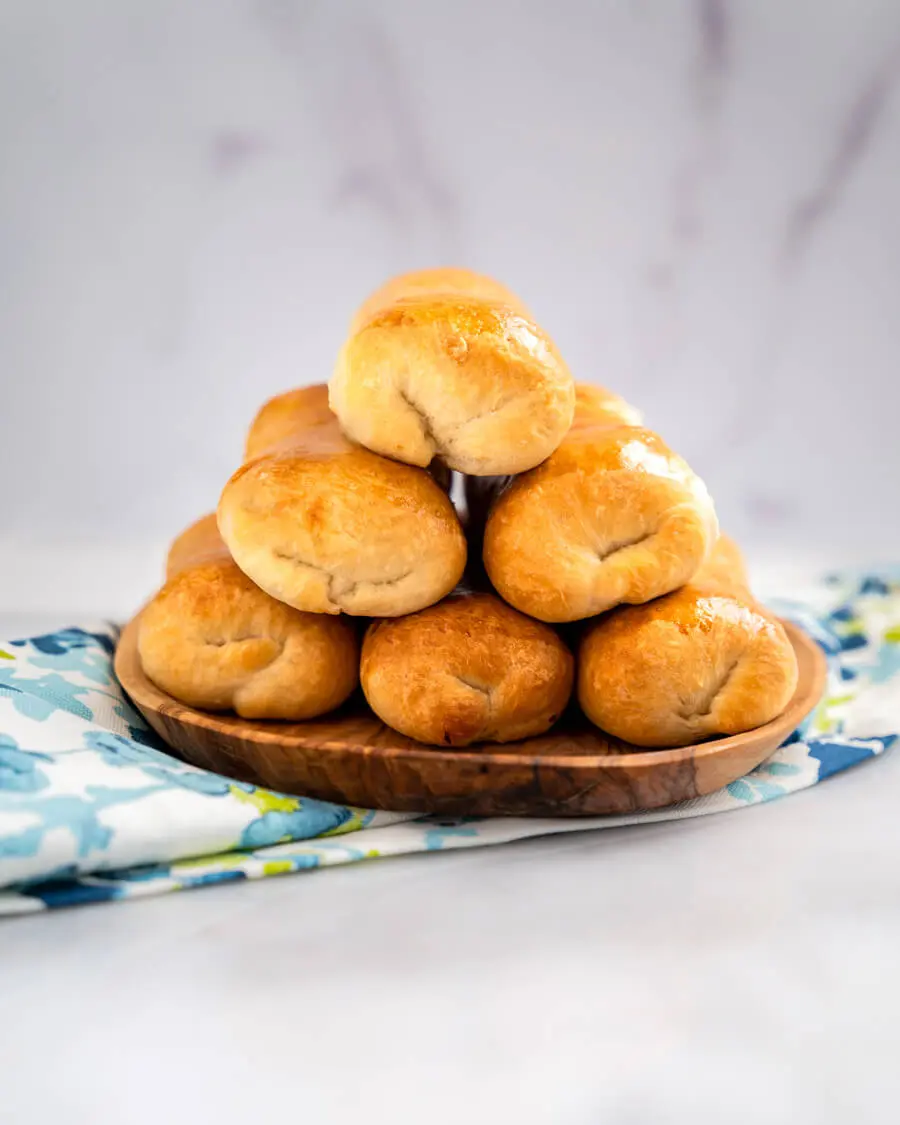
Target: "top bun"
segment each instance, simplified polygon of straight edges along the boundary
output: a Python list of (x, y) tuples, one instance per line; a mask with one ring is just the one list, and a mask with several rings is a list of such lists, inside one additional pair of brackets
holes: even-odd
[(540, 463), (556, 449), (572, 422), (576, 395), (570, 372), (547, 334), (531, 320), (520, 300), (496, 282), (462, 270), (440, 270), (408, 275), (388, 283), (364, 304), (354, 320), (329, 385), (329, 401), (347, 435), (373, 451), (413, 465), (426, 466), (437, 456), (453, 470), (474, 475), (497, 475), (523, 472)]

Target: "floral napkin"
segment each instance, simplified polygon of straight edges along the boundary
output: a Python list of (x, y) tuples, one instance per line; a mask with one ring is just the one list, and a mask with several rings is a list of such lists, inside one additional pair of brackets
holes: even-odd
[(605, 828), (734, 810), (796, 792), (887, 750), (900, 734), (900, 570), (888, 573), (834, 576), (824, 581), (809, 605), (779, 604), (776, 608), (808, 630), (829, 654), (829, 682), (823, 700), (807, 722), (764, 764), (719, 792), (661, 810), (586, 819), (448, 818), (372, 811), (277, 793), (198, 769), (170, 755), (123, 695), (111, 668), (117, 629), (107, 626), (70, 628), (48, 635), (0, 643), (0, 914), (28, 913), (54, 907), (128, 898), (416, 852), (490, 845), (537, 835)]

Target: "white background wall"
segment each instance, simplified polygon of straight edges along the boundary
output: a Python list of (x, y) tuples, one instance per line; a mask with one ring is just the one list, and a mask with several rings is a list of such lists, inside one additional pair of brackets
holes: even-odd
[(165, 540), (212, 504), (237, 458), (244, 428), (262, 398), (289, 385), (326, 379), (352, 307), (388, 273), (423, 265), (460, 262), (495, 274), (520, 292), (555, 337), (578, 377), (606, 383), (632, 399), (708, 480), (724, 523), (755, 552), (820, 558), (900, 556), (900, 425), (900, 9), (895, 0), (729, 0), (520, 3), (305, 3), (288, 0), (80, 0), (78, 4), (0, 1), (0, 609), (124, 613), (152, 588)]

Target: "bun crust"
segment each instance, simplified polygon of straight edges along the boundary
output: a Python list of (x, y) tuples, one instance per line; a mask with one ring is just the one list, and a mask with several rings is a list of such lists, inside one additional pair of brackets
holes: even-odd
[(577, 429), (596, 426), (615, 426), (620, 425), (639, 426), (643, 424), (642, 412), (620, 396), (598, 385), (578, 383), (574, 386), (576, 403), (572, 428)]
[(330, 402), (346, 433), (365, 447), (409, 464), (427, 466), (438, 456), (452, 469), (474, 475), (514, 474), (535, 466), (554, 450), (570, 426), (574, 409), (573, 378), (550, 338), (527, 315), (518, 299), (492, 296), (497, 283), (477, 278), (452, 290), (410, 285), (400, 278), (369, 300), (354, 321), (354, 329), (341, 351), (329, 386)]
[(335, 418), (328, 410), (326, 387), (319, 385), (280, 395), (263, 407), (246, 438), (250, 459), (235, 473), (223, 491), (218, 510), (218, 527), (236, 563), (253, 581), (274, 598), (296, 608), (315, 613), (391, 616), (414, 612), (440, 599), (456, 586), (466, 562), (466, 541), (449, 497), (428, 472), (388, 460), (355, 445), (342, 435)]
[(216, 530), (215, 516), (210, 515), (194, 524), (176, 540), (169, 552), (166, 583), (141, 614), (137, 649), (146, 675), (162, 689), (189, 706), (215, 711), (232, 709), (243, 718), (301, 720), (324, 714), (344, 702), (358, 682), (358, 643), (353, 625), (345, 619), (300, 612), (276, 601), (254, 585), (232, 561)]
[(447, 297), (473, 297), (490, 302), (503, 304), (530, 318), (529, 311), (516, 295), (503, 285), (492, 278), (464, 268), (441, 267), (402, 274), (390, 279), (366, 299), (354, 315), (350, 327), (350, 334), (355, 333), (378, 312), (399, 300), (440, 295)]
[(578, 699), (589, 720), (610, 734), (643, 747), (672, 747), (691, 744), (708, 737), (741, 733), (769, 722), (784, 710), (796, 689), (798, 671), (794, 651), (781, 624), (749, 594), (741, 555), (733, 542), (722, 536), (708, 564), (689, 585), (645, 605), (620, 608), (592, 623), (583, 635), (579, 652)]
[(506, 742), (539, 734), (549, 729), (563, 711), (572, 691), (574, 662), (570, 652), (553, 630), (520, 614), (491, 594), (459, 593), (422, 612), (402, 619), (372, 623), (366, 634), (362, 649), (361, 682), (370, 706), (385, 723), (409, 737), (427, 743), (448, 746), (466, 746), (479, 741)]
[(547, 622), (570, 622), (593, 616), (622, 603), (641, 603), (670, 592), (690, 580), (711, 552), (718, 530), (713, 504), (701, 479), (650, 430), (622, 423), (582, 388), (574, 425), (558, 449), (540, 466), (514, 479), (489, 510), (484, 535), (484, 565), (495, 588), (511, 605)]

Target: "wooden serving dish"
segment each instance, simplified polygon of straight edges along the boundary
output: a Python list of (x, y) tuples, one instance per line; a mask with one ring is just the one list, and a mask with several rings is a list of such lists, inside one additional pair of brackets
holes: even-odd
[(715, 791), (756, 767), (784, 741), (821, 698), (826, 676), (826, 661), (819, 647), (796, 626), (783, 622), (799, 660), (799, 679), (796, 693), (782, 716), (751, 732), (677, 749), (643, 750), (604, 735), (574, 710), (544, 736), (507, 744), (484, 744), (461, 750), (431, 747), (406, 738), (381, 723), (359, 697), (323, 719), (298, 724), (243, 720), (231, 714), (213, 714), (191, 709), (158, 689), (144, 674), (137, 653), (137, 617), (123, 631), (115, 657), (115, 671), (125, 691), (160, 738), (190, 762), (216, 772), (285, 792), (364, 807), (457, 815), (574, 816), (619, 813), (660, 807)]

